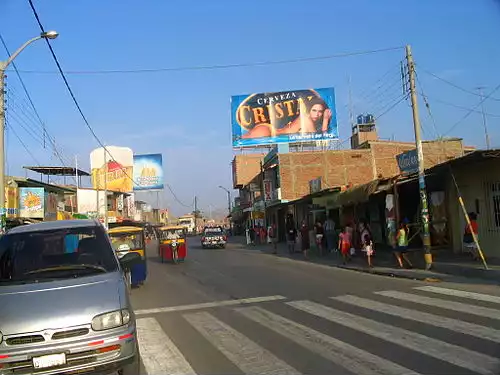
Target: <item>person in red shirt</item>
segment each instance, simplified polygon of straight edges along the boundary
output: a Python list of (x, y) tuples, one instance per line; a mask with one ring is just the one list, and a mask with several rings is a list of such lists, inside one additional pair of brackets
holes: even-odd
[(474, 260), (478, 260), (478, 250), (476, 242), (474, 240), (472, 233), (476, 234), (476, 238), (478, 238), (478, 230), (477, 215), (474, 211), (468, 214), (470, 223), (470, 225), (466, 223), (464, 230), (463, 241), (465, 251), (469, 252), (472, 256)]

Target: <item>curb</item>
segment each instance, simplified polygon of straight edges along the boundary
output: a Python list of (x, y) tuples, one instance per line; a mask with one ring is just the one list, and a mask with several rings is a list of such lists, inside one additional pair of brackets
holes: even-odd
[(379, 271), (375, 269), (366, 269), (356, 268), (340, 265), (335, 266), (335, 267), (356, 272), (372, 274), (381, 276), (397, 278), (415, 280), (431, 282), (442, 282), (443, 280), (437, 277), (420, 276), (410, 275), (406, 275), (392, 272), (388, 271)]

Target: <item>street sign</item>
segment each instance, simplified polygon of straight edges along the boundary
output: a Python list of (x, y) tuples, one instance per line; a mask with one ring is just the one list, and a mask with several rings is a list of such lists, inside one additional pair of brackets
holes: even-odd
[(399, 169), (402, 174), (410, 174), (418, 172), (418, 157), (416, 149), (412, 149), (396, 156), (397, 161)]

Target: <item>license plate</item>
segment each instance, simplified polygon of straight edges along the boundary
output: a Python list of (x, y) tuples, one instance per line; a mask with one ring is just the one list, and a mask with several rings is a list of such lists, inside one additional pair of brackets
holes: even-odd
[(64, 365), (66, 364), (66, 357), (65, 353), (60, 353), (62, 354), (55, 354), (47, 355), (39, 357), (34, 357), (33, 360), (33, 365), (35, 369), (40, 369), (54, 367)]

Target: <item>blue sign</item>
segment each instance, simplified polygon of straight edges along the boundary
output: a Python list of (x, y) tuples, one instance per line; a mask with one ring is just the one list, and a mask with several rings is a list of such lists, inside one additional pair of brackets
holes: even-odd
[(319, 89), (307, 89), (234, 96), (231, 99), (231, 115), (233, 146), (235, 148), (275, 144), (309, 142), (338, 139), (338, 128), (335, 103), (335, 93), (333, 88), (323, 88)]
[(160, 154), (148, 154), (146, 155), (134, 155), (133, 175), (134, 185), (133, 190), (136, 191), (159, 190), (164, 188), (163, 176), (162, 155)]
[(418, 172), (418, 155), (416, 149), (414, 149), (405, 152), (396, 156), (396, 157), (400, 172), (404, 174), (410, 174)]

